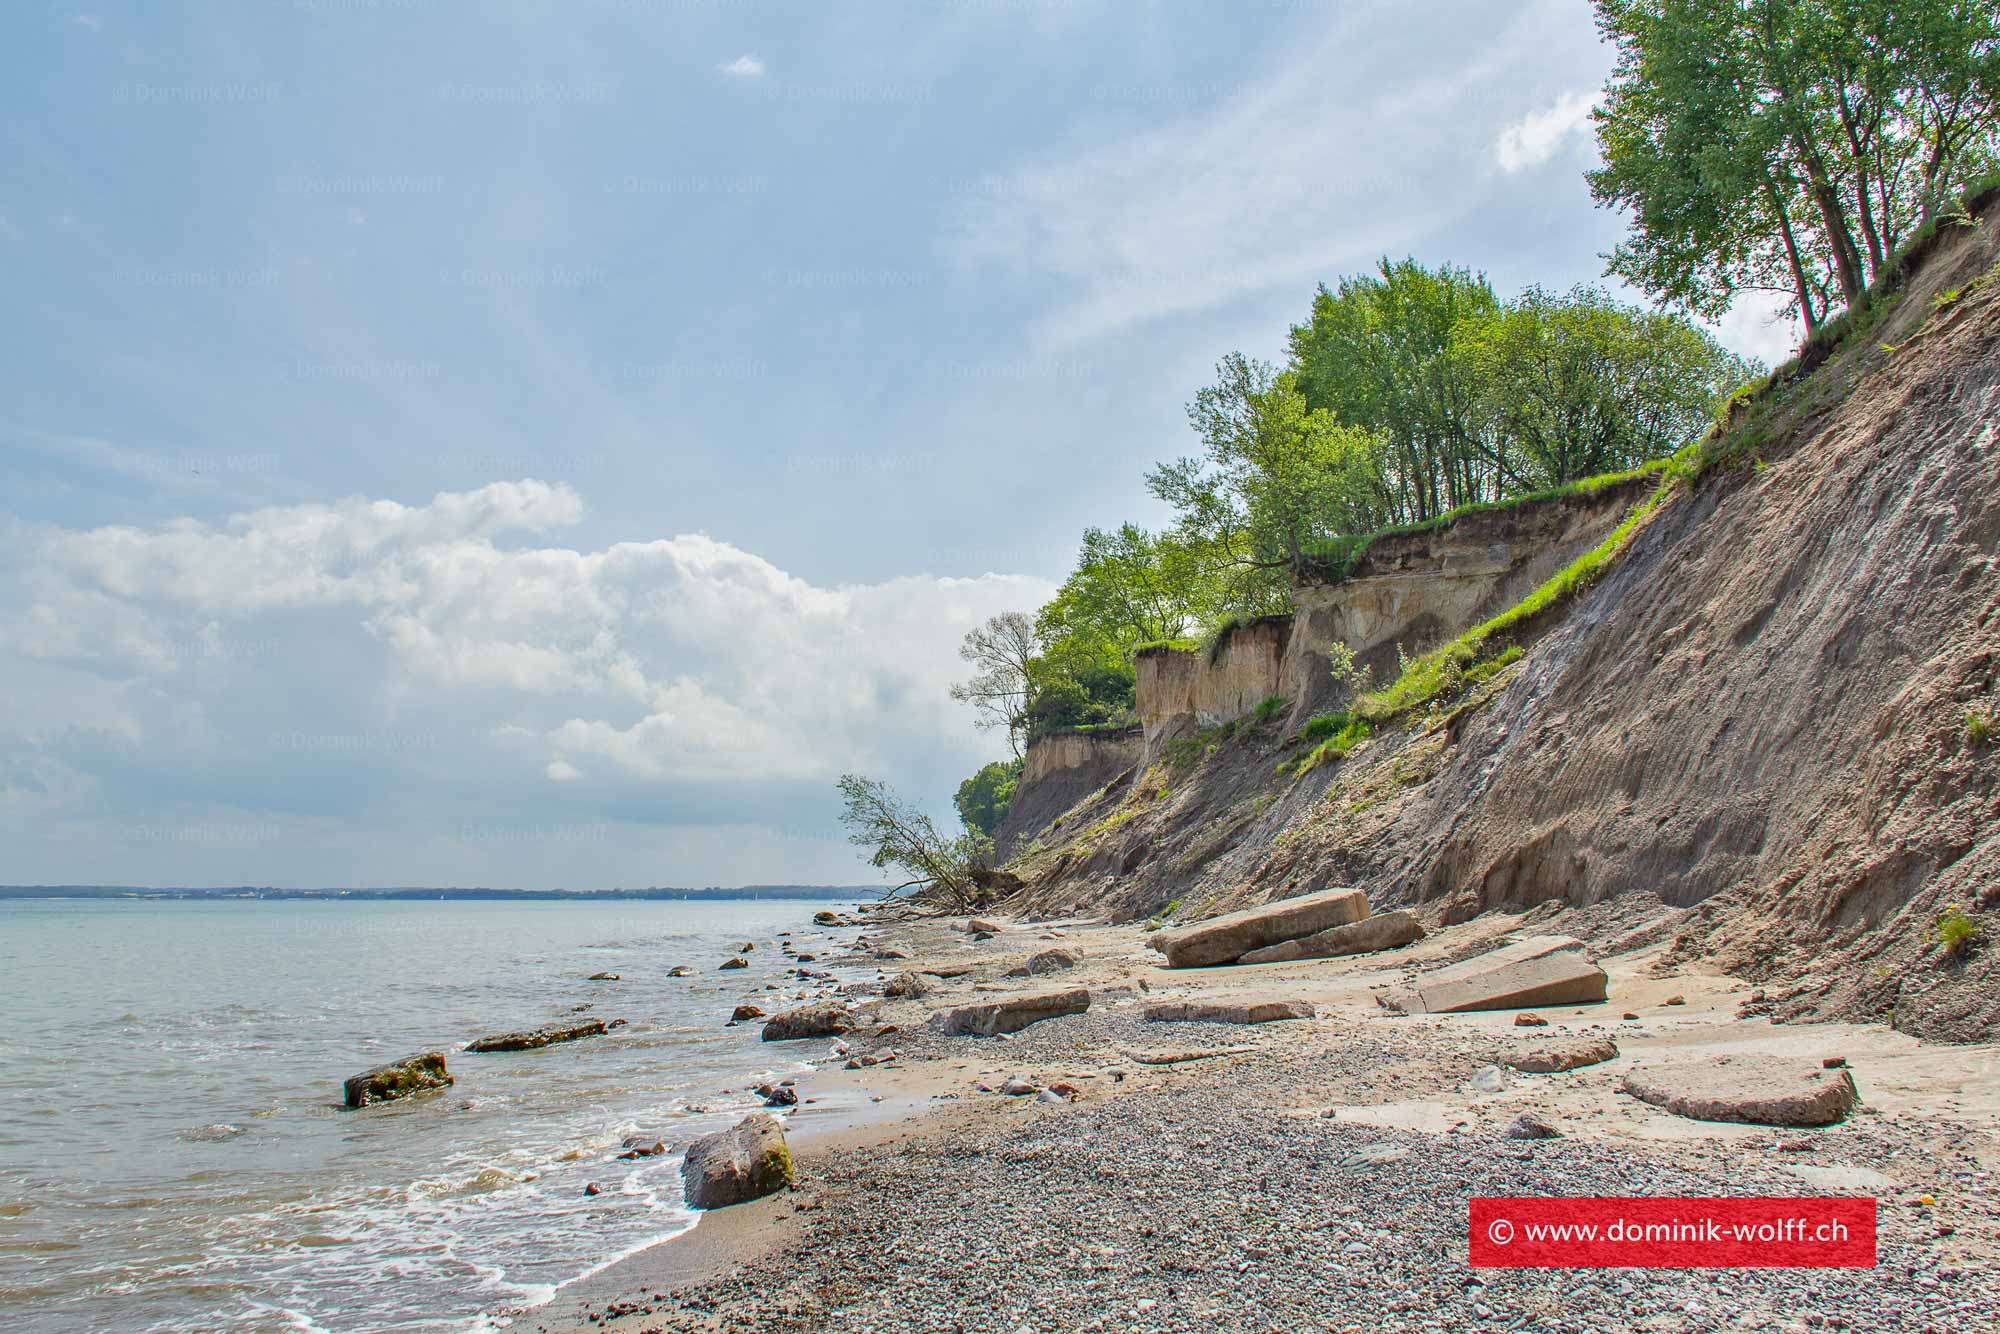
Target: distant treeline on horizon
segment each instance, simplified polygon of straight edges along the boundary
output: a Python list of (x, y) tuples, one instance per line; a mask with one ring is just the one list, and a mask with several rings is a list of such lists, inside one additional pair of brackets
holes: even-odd
[(880, 886), (752, 885), (735, 887), (611, 889), (603, 891), (419, 887), (331, 888), (287, 888), (250, 886), (217, 888), (71, 885), (46, 886), (0, 886), (0, 899), (47, 898), (115, 899), (126, 898), (173, 899), (344, 900), (710, 900), (783, 899), (832, 900), (880, 897), (884, 890)]

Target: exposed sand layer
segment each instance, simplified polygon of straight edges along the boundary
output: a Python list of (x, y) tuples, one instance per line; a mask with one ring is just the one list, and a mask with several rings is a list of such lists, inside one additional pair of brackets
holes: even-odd
[[(1540, 1009), (1547, 1026), (1517, 1028), (1512, 1012), (1396, 1017), (1375, 1003), (1375, 992), (1543, 925), (1490, 914), (1385, 955), (1168, 972), (1136, 928), (1067, 923), (1016, 925), (981, 943), (939, 921), (896, 927), (894, 971), (943, 968), (923, 1000), (860, 1001), (864, 1017), (899, 1030), (849, 1043), (887, 1062), (849, 1070), (828, 1042), (795, 1045), (828, 1054), (790, 1123), (801, 1183), (787, 1194), (707, 1215), (692, 1232), (607, 1268), (516, 1323), (537, 1330), (1202, 1330), (1982, 1330), (2000, 1328), (2000, 1049), (1927, 1045), (1879, 1025), (1786, 1025), (1736, 1014), (1753, 989), (1728, 976), (1657, 969), (1658, 945), (1601, 961), (1611, 977), (1608, 1004)], [(1880, 1200), (1880, 1266), (1865, 1270), (1472, 1269), (1467, 1262), (1466, 1201), (1476, 1195), (1874, 1195)], [(1862, 1109), (1832, 1128), (1792, 1129), (1685, 1120), (1618, 1091), (1633, 1065), (1717, 1056), (1805, 1066), (1842, 1056), (1861, 1090)], [(945, 1037), (924, 1026), (932, 1011), (1052, 983), (1092, 989), (1090, 1012), (1041, 1022), (1007, 1038)], [(1307, 1000), (1317, 1017), (1252, 1025), (1144, 1021), (1146, 1003), (1194, 998)], [(1522, 1046), (1607, 1035), (1619, 1046), (1616, 1059), (1560, 1073), (1477, 1075)], [(1084, 961), (1054, 978), (1001, 975), (1052, 942), (1081, 948)], [(1561, 1138), (1516, 1141), (1499, 1132), (1524, 1111), (1553, 1124)], [(1077, 1090), (1062, 1102), (996, 1092), (1014, 1077)]]

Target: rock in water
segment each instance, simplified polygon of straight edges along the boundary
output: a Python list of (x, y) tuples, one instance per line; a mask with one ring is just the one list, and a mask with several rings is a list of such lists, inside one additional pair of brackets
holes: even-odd
[(667, 976), (675, 978), (693, 976), (694, 970), (691, 966), (680, 965), (669, 969)]
[(375, 1103), (396, 1100), (424, 1090), (447, 1087), (455, 1082), (446, 1069), (445, 1054), (435, 1051), (413, 1055), (348, 1078), (343, 1085), (344, 1101), (346, 1108), (360, 1108)]
[(1377, 996), (1385, 1007), (1407, 1013), (1445, 1013), (1601, 1002), (1606, 999), (1607, 974), (1584, 954), (1583, 942), (1567, 936), (1535, 936), (1418, 977), (1410, 988)]
[(683, 1193), (688, 1207), (704, 1210), (725, 1207), (771, 1194), (790, 1185), (794, 1178), (793, 1163), (781, 1124), (768, 1113), (754, 1113), (732, 1128), (701, 1137), (688, 1146), (682, 1166)]
[(821, 910), (814, 913), (812, 920), (816, 925), (829, 926), (841, 925), (842, 919), (838, 914), (830, 910)]
[(1168, 967), (1181, 968), (1228, 964), (1255, 950), (1323, 932), (1331, 928), (1361, 921), (1368, 913), (1365, 894), (1360, 889), (1336, 888), (1289, 898), (1178, 928), (1155, 932), (1146, 939), (1149, 946), (1165, 955)]
[(764, 1100), (767, 1106), (780, 1107), (797, 1105), (798, 1095), (793, 1085), (764, 1083), (756, 1086), (754, 1092)]
[(932, 1017), (932, 1024), (948, 1035), (989, 1036), (1014, 1032), (1045, 1019), (1088, 1011), (1091, 1000), (1089, 991), (1083, 987), (1063, 990), (1018, 995), (939, 1012)]
[(1789, 1064), (1769, 1058), (1721, 1057), (1633, 1069), (1620, 1085), (1625, 1093), (1689, 1119), (1783, 1126), (1822, 1126), (1840, 1121), (1861, 1100), (1851, 1075), (1846, 1069)]
[(617, 981), (621, 980), (620, 974), (606, 971), (591, 974), (587, 980), (596, 981)]
[(1033, 976), (1075, 968), (1082, 962), (1084, 955), (1082, 950), (1072, 947), (1060, 947), (1042, 951), (1029, 957), (1023, 965), (1007, 971), (1004, 975), (1010, 977)]
[(731, 1017), (731, 1021), (742, 1021), (756, 1019), (765, 1017), (765, 1013), (758, 1005), (747, 1003), (734, 1006)]
[(1145, 1007), (1144, 1018), (1151, 1022), (1214, 1022), (1240, 1024), (1257, 1024), (1276, 1021), (1313, 1018), (1316, 1012), (1310, 1003), (1294, 1000), (1255, 999), (1239, 1001), (1179, 1001), (1154, 1003)]
[(606, 1033), (608, 1029), (607, 1023), (599, 1018), (572, 1023), (546, 1026), (538, 1029), (487, 1036), (467, 1044), (465, 1050), (469, 1052), (496, 1052), (529, 1050)]
[(743, 969), (748, 967), (748, 960), (740, 956), (731, 958), (720, 965), (720, 970), (726, 970)]
[(763, 1041), (775, 1041), (831, 1037), (847, 1032), (855, 1027), (854, 1017), (845, 1007), (829, 1003), (816, 1003), (796, 1007), (773, 1016), (764, 1025), (761, 1036)]
[(1562, 1040), (1526, 1045), (1501, 1057), (1502, 1063), (1516, 1070), (1529, 1073), (1549, 1073), (1571, 1070), (1616, 1059), (1619, 1054), (1617, 1045), (1609, 1037), (1592, 1037), (1572, 1040)]
[(1415, 913), (1408, 910), (1395, 910), (1331, 928), (1303, 937), (1247, 952), (1236, 961), (1241, 964), (1281, 962), (1299, 959), (1339, 957), (1400, 947), (1422, 939), (1425, 934)]

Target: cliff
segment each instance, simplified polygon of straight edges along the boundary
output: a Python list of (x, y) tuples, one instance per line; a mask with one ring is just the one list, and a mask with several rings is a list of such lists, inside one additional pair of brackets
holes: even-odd
[[(1470, 515), (1447, 528), (1379, 541), (1346, 571), (1302, 574), (1291, 620), (1249, 627), (1241, 653), (1226, 643), (1214, 663), (1166, 654), (1140, 675), (1143, 753), (1130, 778), (1091, 790), (1033, 855), (1017, 860), (1021, 909), (1190, 918), (1339, 882), (1361, 885), (1378, 906), (1415, 906), (1436, 920), (1533, 908), (1599, 940), (1651, 921), (1681, 962), (1707, 956), (1766, 981), (1778, 1015), (1886, 1018), (1918, 1034), (1968, 1039), (2000, 1032), (1999, 947), (1948, 953), (1929, 930), (1944, 905), (2000, 909), (2000, 745), (1981, 723), (2000, 710), (2000, 228), (1989, 200), (1980, 227), (1948, 227), (1880, 319), (1733, 418), (1716, 465), (1671, 486), (1598, 581), (1514, 627), (1519, 660), (1300, 775), (1298, 722), (1333, 698), (1324, 647), (1338, 639), (1378, 667), (1514, 603), (1634, 510), (1631, 493), (1574, 497)], [(1255, 712), (1271, 683), (1284, 708)]]
[(1143, 736), (1138, 728), (1105, 731), (1062, 730), (1037, 738), (1028, 745), (1013, 799), (994, 836), (996, 854), (1004, 861), (1026, 849), (1050, 824), (1077, 803), (1102, 788), (1129, 780), (1143, 754)]

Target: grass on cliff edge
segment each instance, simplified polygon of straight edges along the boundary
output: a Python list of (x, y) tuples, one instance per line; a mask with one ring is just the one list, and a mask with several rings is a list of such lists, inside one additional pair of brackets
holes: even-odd
[(1662, 462), (1660, 483), (1647, 497), (1636, 504), (1612, 532), (1514, 605), (1438, 648), (1407, 661), (1397, 679), (1382, 689), (1361, 694), (1347, 710), (1315, 716), (1300, 730), (1300, 739), (1320, 743), (1291, 768), (1296, 776), (1343, 756), (1382, 726), (1491, 678), (1522, 655), (1521, 645), (1506, 642), (1509, 634), (1545, 611), (1582, 593), (1609, 571), (1644, 521), (1660, 507), (1694, 461), (1692, 446)]

